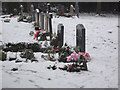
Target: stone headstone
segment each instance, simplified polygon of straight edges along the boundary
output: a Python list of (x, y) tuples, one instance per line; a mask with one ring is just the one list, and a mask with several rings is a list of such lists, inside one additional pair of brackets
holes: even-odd
[(79, 18), (79, 7), (78, 2), (76, 2), (75, 7), (75, 13), (78, 18)]
[(48, 3), (47, 6), (47, 13), (51, 12), (50, 11), (50, 3)]
[(0, 0), (0, 15), (2, 15), (2, 2)]
[(21, 6), (20, 4), (20, 13), (22, 17), (23, 15), (23, 9), (24, 9), (22, 4)]
[(15, 16), (16, 14), (17, 16), (17, 9), (16, 8), (13, 10)]
[(50, 31), (48, 29), (48, 15), (50, 14), (46, 13), (45, 16), (45, 31), (46, 29), (49, 33)]
[(34, 5), (32, 4), (30, 8), (30, 14), (32, 18), (32, 21), (35, 21), (35, 16)]
[(59, 24), (58, 27), (57, 35), (58, 37), (58, 43), (59, 47), (62, 47), (64, 43), (64, 28), (63, 24)]
[(50, 40), (52, 40), (52, 16), (53, 18), (52, 14), (49, 14), (49, 26), (50, 36)]
[(70, 13), (68, 13), (72, 16), (74, 16), (74, 8), (72, 4), (70, 7)]
[(36, 9), (35, 12), (35, 22), (37, 26), (41, 25), (39, 23), (40, 20), (39, 15), (39, 9)]
[(83, 25), (84, 24), (78, 24), (76, 27), (76, 46), (80, 48), (81, 52), (85, 52), (85, 29)]
[(44, 13), (42, 11), (40, 14), (40, 23), (41, 29), (44, 29)]

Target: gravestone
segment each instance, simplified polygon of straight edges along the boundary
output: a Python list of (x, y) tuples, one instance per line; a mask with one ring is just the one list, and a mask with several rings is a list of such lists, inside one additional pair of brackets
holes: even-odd
[(17, 9), (15, 7), (13, 11), (14, 13), (12, 14), (17, 15)]
[(35, 22), (38, 27), (40, 25), (39, 22), (40, 21), (39, 18), (40, 20), (39, 15), (39, 9), (36, 9), (35, 12)]
[(48, 29), (48, 15), (50, 14), (46, 13), (45, 16), (45, 31), (46, 29), (49, 33), (50, 31)]
[(76, 2), (75, 7), (75, 13), (78, 18), (79, 18), (79, 7), (78, 2)]
[(50, 3), (48, 3), (47, 6), (47, 13), (51, 12), (50, 11)]
[(69, 12), (70, 16), (74, 16), (74, 8), (72, 4), (70, 7), (70, 14)]
[(42, 11), (40, 14), (40, 23), (41, 29), (45, 30), (44, 29), (44, 13)]
[(0, 0), (0, 15), (2, 15), (2, 2)]
[(50, 36), (50, 40), (52, 40), (52, 21), (53, 15), (51, 14), (53, 13), (49, 14), (49, 26)]
[(23, 16), (23, 5), (20, 5), (20, 15)]
[(34, 5), (32, 4), (30, 8), (30, 14), (32, 18), (32, 21), (35, 21), (35, 17), (34, 10)]
[(64, 43), (64, 28), (63, 24), (59, 24), (58, 27), (57, 35), (58, 37), (58, 43), (59, 47), (62, 47)]
[(83, 25), (84, 24), (78, 24), (76, 27), (76, 46), (80, 48), (81, 52), (85, 52), (85, 29)]

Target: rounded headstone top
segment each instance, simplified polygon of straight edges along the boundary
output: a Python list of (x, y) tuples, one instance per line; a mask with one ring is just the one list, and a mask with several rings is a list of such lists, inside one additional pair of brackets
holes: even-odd
[(73, 5), (70, 6), (73, 7)]
[(31, 7), (34, 7), (32, 3)]
[(64, 25), (61, 23), (59, 24), (58, 25), (58, 30), (61, 30), (61, 27)]
[(50, 3), (47, 3), (47, 5), (50, 5)]
[(39, 13), (39, 9), (36, 9), (36, 12)]
[(81, 30), (85, 29), (83, 25), (84, 24), (79, 24), (75, 27), (78, 29), (82, 29)]
[(20, 5), (21, 9), (23, 6), (24, 5)]

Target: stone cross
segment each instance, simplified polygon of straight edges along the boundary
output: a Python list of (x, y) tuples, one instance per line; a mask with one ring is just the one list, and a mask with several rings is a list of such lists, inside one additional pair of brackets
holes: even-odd
[(85, 29), (83, 25), (84, 24), (78, 24), (76, 27), (76, 46), (80, 48), (81, 52), (85, 52)]

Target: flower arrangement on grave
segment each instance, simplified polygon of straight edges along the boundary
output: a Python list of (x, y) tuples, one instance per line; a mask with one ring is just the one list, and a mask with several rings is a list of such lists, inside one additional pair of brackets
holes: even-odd
[(46, 35), (45, 36), (46, 31), (44, 30), (38, 30), (34, 35), (34, 40), (37, 39), (38, 41), (42, 41), (47, 40)]
[(65, 45), (63, 47), (59, 48), (59, 57), (58, 61), (61, 62), (67, 62), (67, 58), (72, 52), (69, 46), (65, 43)]
[(84, 53), (80, 52), (78, 53), (74, 52), (69, 56), (67, 58), (67, 62), (73, 62), (73, 64), (69, 65), (65, 65), (63, 68), (59, 67), (60, 70), (66, 70), (70, 72), (80, 72), (78, 71), (83, 70), (88, 71), (87, 64), (87, 60), (90, 59), (90, 55), (88, 53)]

